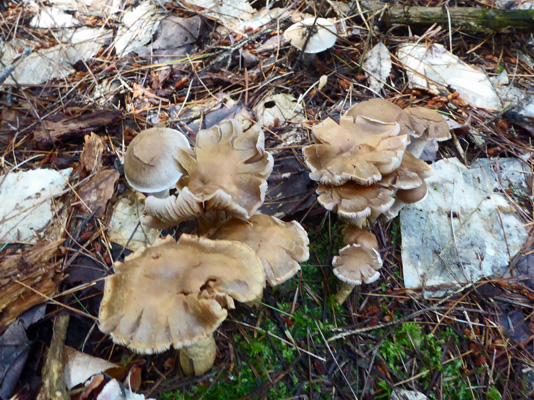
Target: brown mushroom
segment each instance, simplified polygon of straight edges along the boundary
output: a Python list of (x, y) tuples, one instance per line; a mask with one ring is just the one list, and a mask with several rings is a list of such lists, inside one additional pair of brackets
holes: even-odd
[(400, 127), (398, 123), (386, 123), (361, 116), (352, 117), (348, 116), (341, 116), (339, 125), (329, 118), (313, 128), (313, 136), (316, 145), (306, 146), (303, 150), (305, 161), (311, 172), (309, 177), (323, 184), (340, 185), (352, 180), (360, 184), (368, 185), (380, 180), (383, 175), (390, 173), (400, 165), (408, 140), (407, 135), (399, 135)]
[(444, 118), (436, 111), (421, 107), (414, 107), (412, 108), (407, 108), (403, 111), (409, 116), (413, 129), (420, 134), (418, 138), (413, 140), (408, 147), (408, 149), (415, 157), (419, 157), (422, 153), (428, 141), (443, 141), (451, 138), (449, 127)]
[(224, 120), (220, 125), (198, 132), (194, 154), (178, 148), (174, 155), (177, 162), (186, 172), (177, 184), (180, 192), (177, 198), (172, 197), (164, 199), (147, 198), (145, 211), (148, 217), (144, 222), (150, 225), (171, 226), (193, 217), (201, 215), (211, 209), (222, 210), (237, 218), (248, 219), (257, 210), (264, 200), (267, 187), (267, 178), (272, 171), (273, 157), (264, 150), (264, 136), (258, 124), (243, 132), (240, 123), (235, 120)]
[(355, 225), (362, 226), (368, 217), (375, 219), (382, 213), (388, 210), (394, 204), (393, 190), (376, 185), (366, 186), (362, 186), (352, 182), (339, 186), (319, 185), (317, 191), (318, 195), (318, 200), (325, 209), (336, 212), (340, 216), (348, 220)]
[(351, 224), (349, 224), (344, 228), (343, 233), (343, 242), (344, 246), (351, 244), (357, 244), (367, 249), (372, 248), (378, 251), (379, 247), (378, 241), (376, 237), (373, 233), (366, 229), (361, 228)]
[[(214, 240), (183, 234), (177, 244), (170, 236), (159, 240), (152, 247), (140, 249), (127, 257), (124, 263), (115, 263), (114, 268), (116, 273), (106, 278), (103, 298), (99, 314), (99, 326), (102, 332), (110, 334), (114, 342), (125, 345), (137, 352), (150, 354), (163, 351), (172, 346), (177, 349), (189, 348), (189, 352), (202, 356), (198, 360), (184, 360), (182, 366), (194, 365), (194, 373), (198, 375), (212, 366), (215, 352), (207, 354), (207, 360), (202, 355), (212, 346), (209, 338), (227, 315), (227, 309), (234, 308), (234, 301), (247, 302), (260, 297), (265, 283), (263, 267), (252, 249), (245, 245), (234, 241)], [(204, 350), (195, 351), (194, 345), (201, 340)]]
[(355, 286), (364, 283), (371, 283), (376, 281), (380, 276), (379, 270), (382, 265), (382, 261), (378, 252), (373, 248), (365, 248), (358, 244), (352, 244), (346, 246), (340, 250), (339, 255), (333, 258), (332, 264), (334, 268), (334, 273), (343, 283), (342, 287), (335, 296), (335, 301), (339, 304), (343, 304), (346, 299), (350, 294)]
[(395, 195), (396, 199), (406, 204), (410, 204), (415, 203), (421, 201), (425, 199), (427, 194), (427, 184), (423, 181), (422, 185), (416, 188), (405, 190), (401, 189), (397, 191)]
[(306, 261), (309, 257), (309, 240), (306, 232), (297, 221), (284, 222), (274, 217), (262, 214), (256, 214), (247, 221), (232, 219), (223, 224), (215, 233), (212, 238), (238, 241), (247, 245), (255, 251), (263, 266), (268, 284), (274, 286), (283, 283), (300, 270), (300, 263)]
[(401, 108), (386, 100), (377, 98), (360, 102), (349, 108), (344, 115), (355, 117), (359, 115), (375, 120), (387, 123), (392, 123), (397, 122), (400, 126), (400, 130), (399, 135), (421, 136), (411, 126), (411, 122), (409, 117)]
[(124, 170), (126, 178), (131, 187), (138, 191), (152, 194), (156, 196), (163, 196), (168, 194), (168, 189), (174, 186), (185, 171), (173, 158), (174, 151), (178, 148), (187, 153), (191, 152), (188, 140), (181, 132), (167, 128), (156, 127), (142, 131), (128, 145), (124, 160)]
[(401, 190), (413, 189), (421, 186), (426, 178), (430, 176), (432, 172), (432, 168), (428, 164), (412, 155), (409, 151), (405, 151), (402, 162), (399, 168), (392, 173), (386, 176), (380, 181), (380, 185), (396, 189), (403, 189)]

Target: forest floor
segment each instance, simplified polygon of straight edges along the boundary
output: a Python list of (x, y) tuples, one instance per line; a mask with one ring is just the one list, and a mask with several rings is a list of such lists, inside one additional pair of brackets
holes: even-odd
[[(379, 219), (373, 228), (384, 263), (379, 281), (359, 287), (341, 307), (332, 299), (340, 283), (331, 271), (332, 259), (341, 247), (343, 222), (316, 202), (316, 182), (309, 179), (300, 148), (310, 143), (312, 127), (329, 116), (335, 120), (354, 103), (381, 96), (401, 107), (422, 106), (437, 110), (459, 124), (452, 140), (441, 142), (435, 160), (455, 157), (468, 166), (480, 158), (517, 157), (532, 170), (534, 121), (504, 105), (500, 110), (474, 106), (456, 95), (454, 88), (438, 84), (438, 92), (410, 87), (406, 69), (395, 55), (403, 43), (441, 44), (464, 62), (495, 78), (506, 70), (508, 77), (526, 96), (534, 96), (533, 41), (531, 33), (470, 32), (447, 26), (386, 26), (379, 14), (357, 8), (358, 1), (341, 8), (331, 1), (299, 1), (270, 4), (286, 10), (280, 17), (239, 34), (238, 29), (224, 29), (221, 20), (188, 2), (155, 3), (154, 21), (161, 16), (201, 17), (197, 38), (184, 40), (164, 57), (112, 46), (109, 37), (90, 57), (74, 60), (67, 54), (62, 55), (70, 62), (57, 68), (68, 72), (45, 82), (22, 83), (6, 80), (0, 90), (0, 164), (3, 183), (8, 173), (41, 169), (73, 169), (66, 188), (54, 201), (59, 207), (37, 241), (1, 238), (0, 339), (9, 352), (0, 357), (2, 397), (34, 398), (41, 387), (43, 371), (58, 315), (71, 315), (63, 344), (122, 366), (114, 374), (121, 382), (129, 375), (131, 388), (149, 399), (387, 399), (400, 389), (420, 392), (432, 399), (528, 399), (534, 391), (534, 279), (530, 275), (532, 237), (509, 264), (510, 276), (486, 278), (463, 286), (445, 297), (427, 298), (404, 287), (399, 219)], [(280, 107), (271, 97), (279, 94), (292, 95), (291, 105), (264, 127), (267, 148), (276, 158), (269, 188), (277, 187), (277, 198), (269, 191), (263, 213), (283, 212), (283, 220), (298, 220), (309, 234), (311, 257), (294, 278), (276, 288), (266, 287), (263, 300), (255, 305), (238, 304), (214, 335), (218, 349), (214, 368), (200, 377), (184, 377), (173, 349), (156, 355), (140, 355), (116, 344), (99, 330), (96, 322), (105, 276), (111, 274), (113, 261), (121, 261), (130, 251), (110, 243), (107, 230), (115, 204), (130, 193), (121, 165), (126, 148), (137, 132), (158, 124), (180, 130), (193, 140), (197, 132), (243, 112), (255, 121), (266, 108)], [(38, 28), (29, 23), (40, 10), (23, 2), (1, 3), (0, 44), (21, 40), (15, 50), (20, 54), (29, 45), (34, 53), (67, 43), (58, 34), (68, 28)], [(299, 19), (300, 12), (344, 22), (336, 45), (309, 62), (279, 34)], [(361, 65), (367, 54), (377, 43), (383, 43), (392, 55), (392, 66), (381, 89), (369, 91), (370, 80)], [(101, 8), (69, 11), (83, 27), (107, 27), (112, 38), (125, 23), (117, 14), (105, 14)], [(409, 5), (490, 7), (487, 1), (397, 1)], [(94, 153), (95, 166), (81, 155), (92, 131), (101, 138), (102, 147)], [(515, 199), (532, 216), (532, 195)], [(86, 183), (101, 171), (107, 171), (104, 180), (88, 188)], [(176, 237), (192, 228), (186, 224), (168, 232)], [(148, 23), (141, 28), (149, 34), (145, 46), (156, 33)], [(144, 2), (130, 1), (118, 8), (133, 8)], [(186, 49), (188, 56), (175, 57), (172, 52)], [(26, 54), (13, 62), (18, 71)], [(79, 387), (69, 393), (74, 397), (81, 394)], [(32, 76), (51, 72), (35, 69)], [(318, 84), (322, 76), (328, 77), (325, 85)], [(252, 3), (256, 11), (266, 4)], [(14, 268), (8, 261), (19, 257)]]

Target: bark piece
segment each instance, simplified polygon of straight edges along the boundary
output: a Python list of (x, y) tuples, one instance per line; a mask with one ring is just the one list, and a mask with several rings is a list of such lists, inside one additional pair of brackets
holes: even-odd
[(43, 121), (43, 126), (41, 126), (35, 131), (33, 139), (39, 148), (45, 148), (49, 147), (55, 142), (83, 135), (110, 125), (117, 124), (122, 118), (122, 112), (118, 111), (105, 110), (95, 111), (95, 112), (77, 115), (69, 115), (61, 114), (55, 115)]
[[(5, 327), (15, 321), (17, 317), (32, 307), (47, 301), (44, 297), (35, 292), (51, 297), (57, 293), (58, 286), (63, 276), (55, 270), (57, 264), (49, 262), (63, 240), (52, 242), (42, 242), (35, 245), (21, 254), (8, 258), (0, 264), (0, 328)], [(32, 287), (34, 291), (29, 289), (22, 284)]]

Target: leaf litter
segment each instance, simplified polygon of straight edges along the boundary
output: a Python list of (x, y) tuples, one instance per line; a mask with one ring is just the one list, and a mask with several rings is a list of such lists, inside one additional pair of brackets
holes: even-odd
[[(331, 279), (331, 262), (339, 247), (343, 223), (316, 203), (315, 186), (304, 167), (301, 148), (311, 143), (311, 127), (329, 117), (337, 120), (352, 104), (381, 95), (403, 108), (415, 105), (435, 109), (455, 122), (453, 140), (426, 150), (431, 161), (454, 158), (475, 166), (479, 158), (514, 157), (524, 166), (521, 173), (532, 191), (530, 99), (534, 72), (525, 52), (529, 40), (524, 34), (465, 35), (458, 30), (395, 27), (389, 30), (374, 23), (377, 15), (339, 2), (282, 4), (281, 8), (259, 9), (254, 3), (204, 0), (178, 3), (142, 2), (48, 2), (47, 8), (37, 2), (26, 9), (15, 1), (2, 9), (2, 66), (13, 65), (14, 71), (1, 88), (0, 144), (3, 187), (10, 177), (44, 170), (47, 177), (68, 169), (57, 191), (42, 178), (33, 193), (19, 200), (13, 195), (21, 184), (10, 181), (0, 211), (10, 221), (16, 208), (32, 211), (28, 221), (45, 221), (37, 228), (24, 232), (22, 222), (14, 225), (1, 248), (4, 296), (3, 328), (14, 329), (22, 348), (43, 349), (51, 344), (52, 318), (61, 313), (72, 315), (65, 341), (89, 355), (108, 360), (141, 359), (141, 364), (124, 366), (125, 370), (144, 376), (139, 390), (148, 397), (199, 398), (283, 398), (305, 396), (312, 398), (388, 397), (399, 389), (437, 398), (474, 397), (519, 398), (533, 391), (532, 367), (532, 238), (508, 261), (506, 276), (495, 275), (462, 285), (442, 298), (421, 298), (406, 291), (401, 254), (399, 221), (379, 220), (373, 231), (380, 241), (384, 280), (365, 286), (340, 309), (331, 302), (337, 283)], [(104, 277), (129, 251), (153, 243), (159, 232), (147, 231), (138, 224), (142, 199), (128, 190), (121, 167), (125, 149), (138, 131), (158, 124), (183, 131), (193, 143), (198, 131), (237, 115), (244, 122), (262, 121), (267, 145), (276, 158), (263, 212), (301, 221), (310, 235), (313, 256), (298, 278), (266, 293), (265, 303), (255, 306), (242, 305), (216, 336), (219, 352), (214, 369), (203, 377), (185, 379), (172, 352), (141, 357), (114, 345), (95, 326)], [(310, 66), (304, 66), (298, 51), (290, 47), (280, 34), (296, 21), (317, 16), (332, 19), (339, 33), (335, 47), (319, 54)], [(38, 392), (44, 359), (18, 352), (14, 356), (28, 373), (3, 380), (2, 397), (23, 389), (30, 398)], [(497, 189), (522, 219), (523, 230), (532, 228), (530, 195), (513, 186)], [(46, 304), (47, 317), (17, 331), (16, 319), (30, 307)], [(102, 394), (108, 378), (98, 374), (84, 391), (96, 398)], [(191, 232), (193, 225), (184, 225), (165, 233)], [(35, 211), (37, 196), (51, 211)], [(124, 376), (110, 386), (120, 389)], [(19, 57), (25, 47), (32, 54)]]

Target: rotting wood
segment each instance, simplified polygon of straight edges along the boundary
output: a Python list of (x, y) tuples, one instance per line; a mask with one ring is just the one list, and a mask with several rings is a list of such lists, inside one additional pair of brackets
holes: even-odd
[[(467, 32), (509, 32), (513, 30), (520, 32), (534, 33), (534, 10), (512, 10), (492, 9), (477, 7), (452, 7), (448, 8), (438, 7), (403, 6), (390, 6), (386, 3), (378, 2), (374, 8), (379, 11), (377, 17), (388, 26), (396, 25), (427, 26), (439, 24), (445, 27), (451, 26)], [(369, 0), (361, 3), (365, 10), (372, 11), (374, 2)]]
[(51, 343), (47, 353), (46, 361), (44, 366), (42, 375), (43, 379), (43, 383), (37, 399), (40, 400), (66, 400), (71, 398), (67, 393), (64, 372), (63, 351), (70, 317), (67, 313), (56, 317), (54, 320), (53, 334)]
[(58, 286), (62, 279), (62, 274), (56, 271), (57, 265), (49, 261), (55, 253), (63, 240), (58, 240), (53, 242), (46, 242), (38, 243), (21, 254), (13, 256), (0, 263), (0, 328), (6, 327), (17, 319), (24, 312), (34, 306), (47, 301), (44, 297), (13, 281), (15, 280), (24, 283), (38, 292), (50, 297), (57, 293)]
[(42, 122), (44, 126), (38, 127), (34, 134), (33, 138), (37, 146), (42, 149), (49, 147), (55, 142), (71, 138), (73, 136), (79, 136), (81, 138), (85, 135), (109, 125), (113, 125), (119, 123), (122, 119), (122, 112), (110, 110), (99, 110), (83, 114), (73, 115), (58, 114), (50, 117)]

